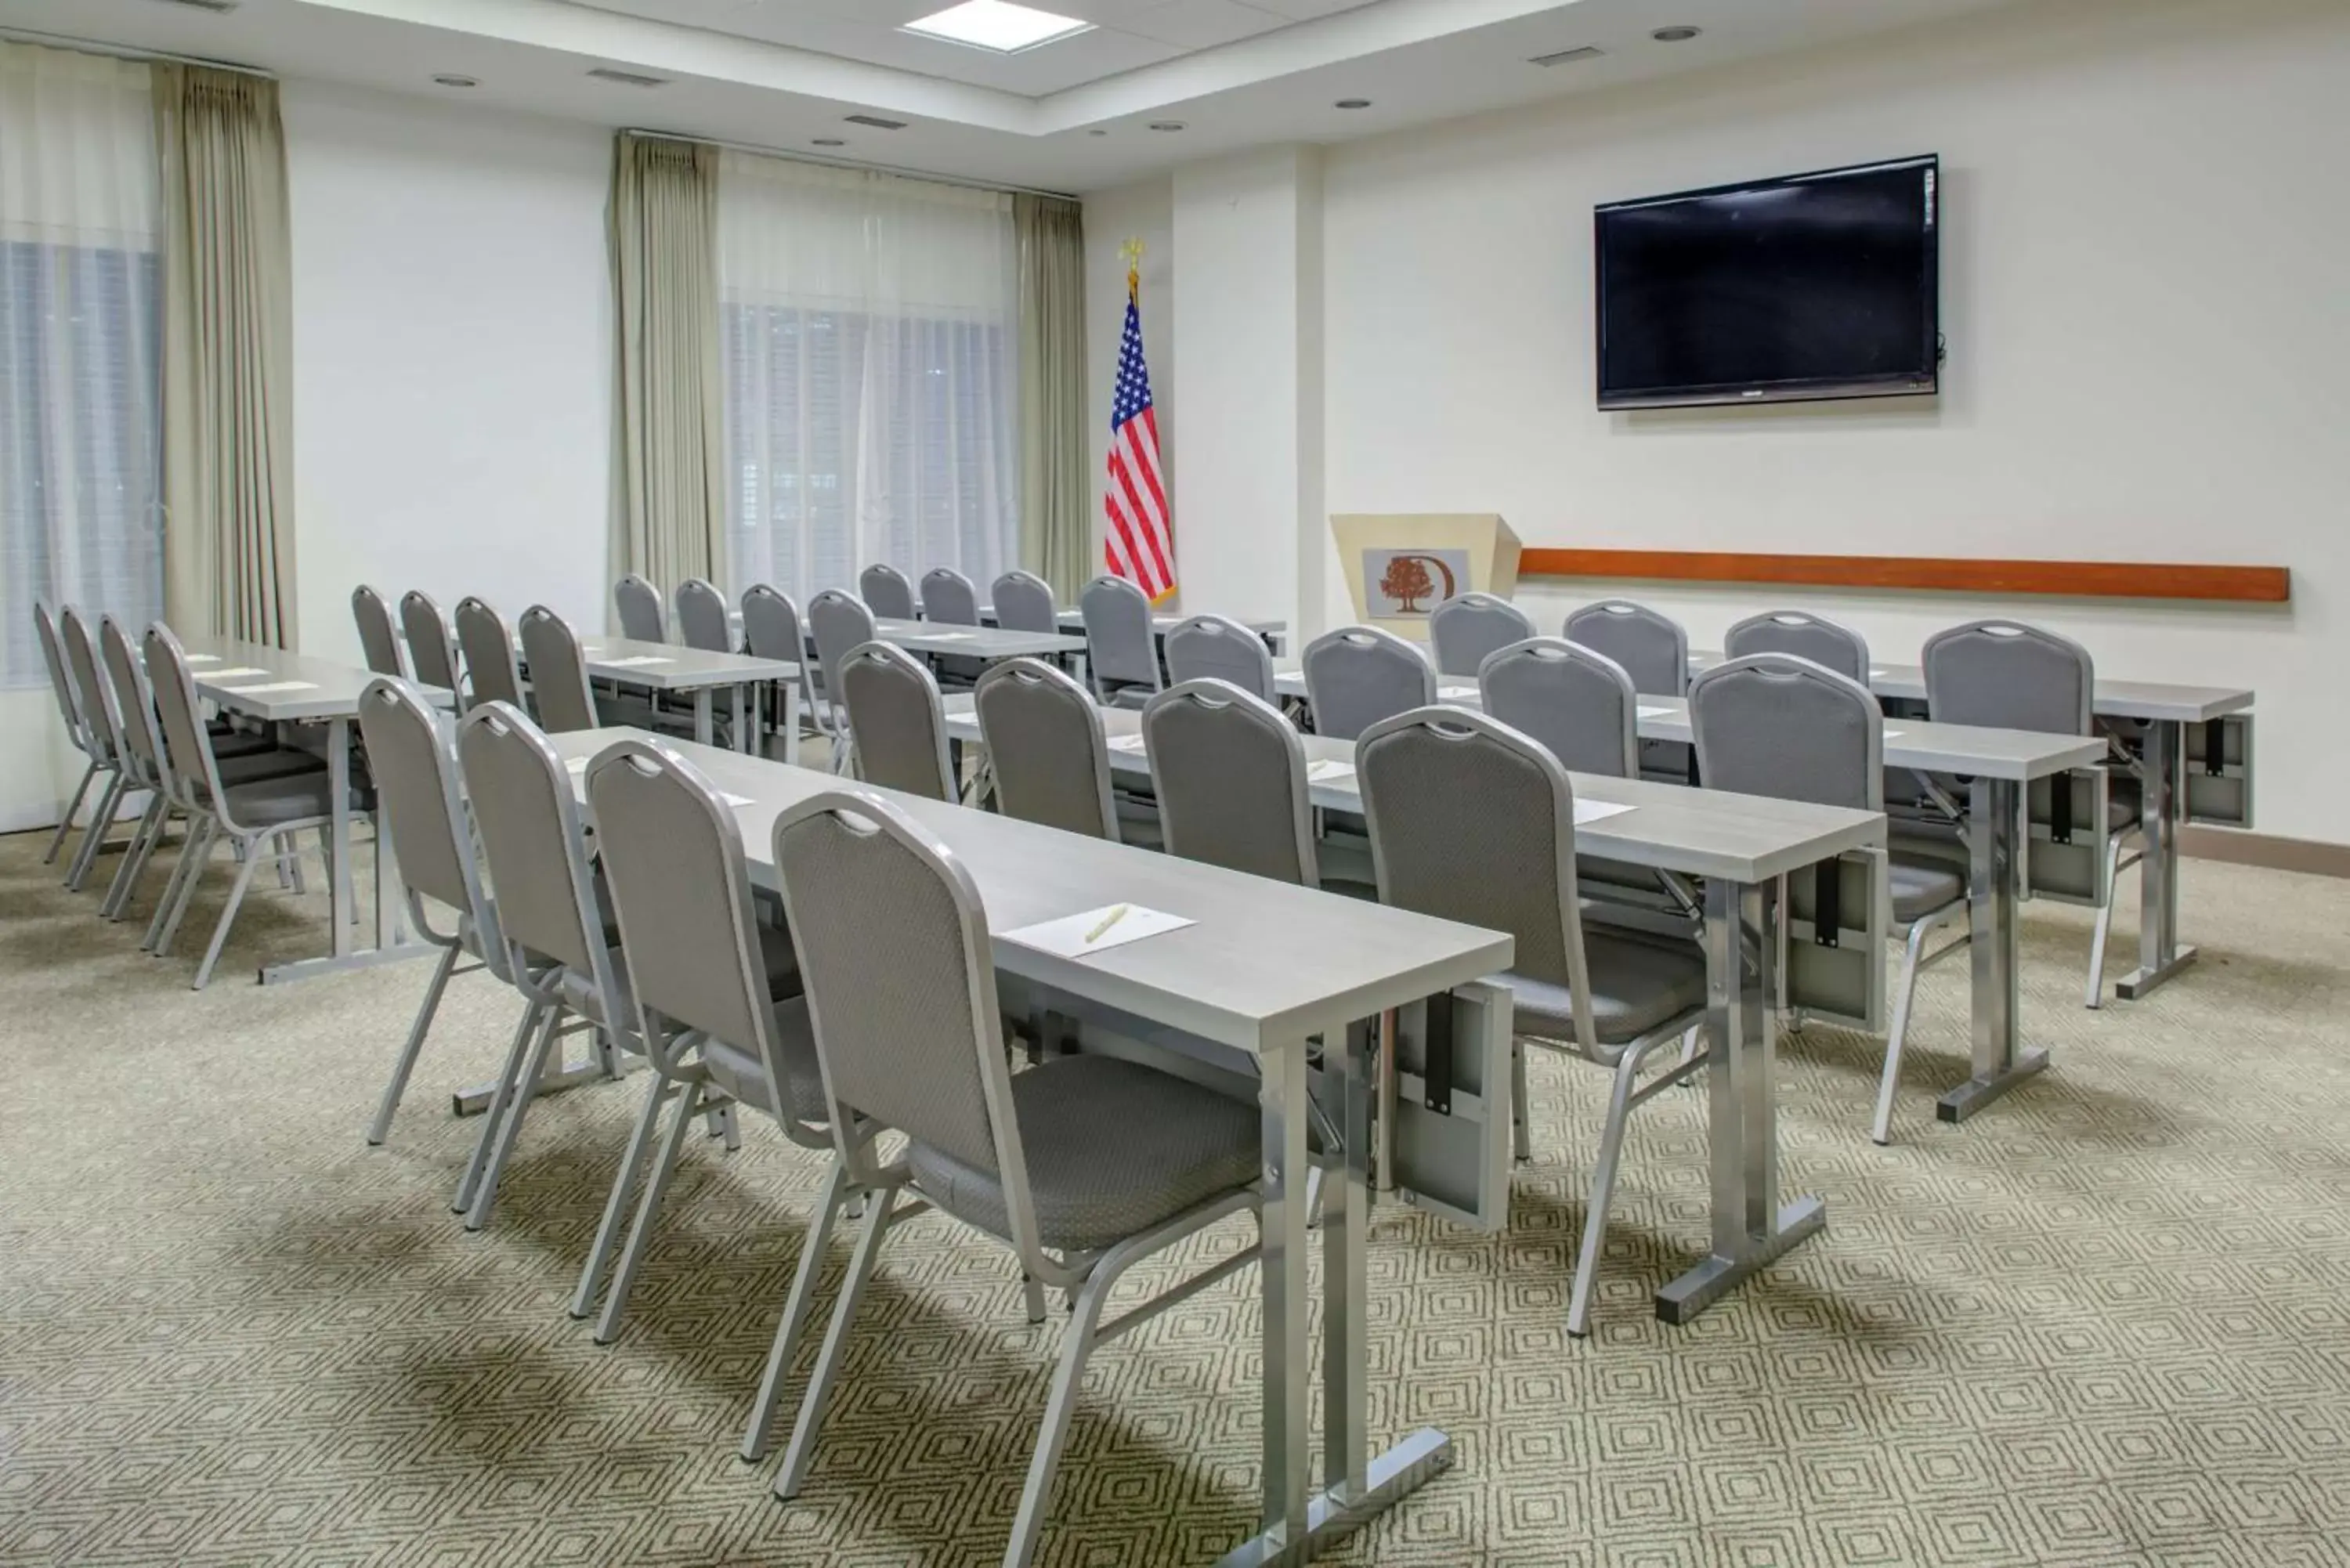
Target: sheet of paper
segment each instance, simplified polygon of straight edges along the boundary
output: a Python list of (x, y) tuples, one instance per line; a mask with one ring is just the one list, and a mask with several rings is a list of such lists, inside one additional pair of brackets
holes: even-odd
[(924, 634), (925, 639), (934, 641), (953, 641), (972, 639), (976, 634), (967, 631), (942, 632), (939, 631), (929, 631)]
[(1637, 809), (1628, 805), (1577, 799), (1575, 803), (1575, 823), (1579, 826), (1607, 819)]
[(1007, 940), (1063, 957), (1080, 958), (1194, 924), (1191, 919), (1130, 905), (1114, 905), (1003, 933)]
[(1333, 782), (1354, 778), (1356, 772), (1355, 765), (1332, 760), (1321, 760), (1309, 763), (1306, 775), (1310, 783)]
[(184, 658), (186, 662), (192, 665), (204, 664), (213, 664), (221, 662), (219, 656), (204, 654), (185, 654)]
[(209, 680), (221, 680), (267, 675), (269, 671), (263, 669), (248, 667), (235, 667), (204, 671), (204, 678)]
[(233, 694), (248, 695), (280, 693), (317, 690), (317, 683), (299, 680), (281, 680), (272, 682), (231, 688)]
[(1653, 720), (1669, 716), (1673, 711), (1669, 707), (1653, 706), (1639, 706), (1637, 711), (1637, 717), (1641, 720)]
[(1110, 750), (1136, 755), (1147, 755), (1147, 746), (1145, 737), (1139, 733), (1114, 737), (1107, 742)]
[(1883, 739), (1891, 740), (1902, 736), (1906, 732), (1899, 729), (1887, 729), (1883, 732)]
[(637, 668), (664, 665), (674, 662), (673, 659), (665, 656), (639, 655), (600, 661), (608, 668)]
[(1453, 684), (1439, 686), (1439, 699), (1449, 701), (1456, 701), (1478, 698), (1481, 688), (1473, 684)]

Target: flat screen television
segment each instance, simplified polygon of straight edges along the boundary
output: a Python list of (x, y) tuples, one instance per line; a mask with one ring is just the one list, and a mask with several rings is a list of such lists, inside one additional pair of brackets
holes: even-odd
[(1598, 397), (1602, 410), (1929, 394), (1938, 390), (1940, 348), (1939, 312), (1938, 158), (1922, 157), (1609, 204), (1596, 213)]

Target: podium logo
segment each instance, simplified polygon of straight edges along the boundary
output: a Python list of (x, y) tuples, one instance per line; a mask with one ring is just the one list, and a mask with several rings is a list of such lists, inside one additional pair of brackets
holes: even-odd
[(1430, 615), (1435, 607), (1468, 590), (1470, 574), (1469, 551), (1454, 549), (1429, 550), (1370, 550), (1363, 553), (1364, 599), (1370, 619), (1419, 618)]

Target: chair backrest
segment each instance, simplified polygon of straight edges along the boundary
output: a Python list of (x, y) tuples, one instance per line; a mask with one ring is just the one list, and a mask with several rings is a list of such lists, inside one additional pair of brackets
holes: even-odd
[(1487, 714), (1544, 744), (1567, 772), (1634, 778), (1638, 773), (1638, 699), (1632, 680), (1621, 666), (1599, 653), (1564, 639), (1534, 638), (1491, 654), (1479, 672), (1482, 704)]
[(425, 895), (470, 920), (478, 934), (480, 954), (500, 978), (506, 978), (505, 955), (482, 880), (458, 778), (451, 732), (414, 690), (395, 679), (378, 679), (362, 692), (357, 714), (380, 810), (385, 814), (399, 871), (412, 898)]
[(101, 679), (88, 628), (77, 606), (67, 605), (58, 612), (57, 631), (77, 692), (93, 757), (109, 765), (120, 766), (121, 749), (109, 685)]
[(1132, 685), (1155, 693), (1162, 685), (1149, 603), (1139, 588), (1124, 578), (1106, 575), (1090, 581), (1079, 597), (1088, 646), (1087, 661), (1097, 696), (1107, 696), (1114, 688)]
[(503, 617), (484, 600), (471, 595), (459, 602), (454, 614), (456, 634), (472, 684), (467, 707), (493, 701), (506, 703), (520, 710), (524, 704), (513, 637)]
[(1878, 701), (1866, 685), (1797, 655), (1762, 654), (1728, 660), (1703, 671), (1690, 682), (1689, 709), (1700, 778), (1708, 788), (1871, 811), (1883, 811), (1883, 719)]
[(35, 616), (36, 633), (60, 716), (76, 748), (88, 753), (89, 743), (87, 728), (80, 714), (80, 698), (72, 682), (62, 648), (58, 642), (51, 610), (45, 600), (35, 599)]
[(457, 656), (448, 621), (434, 600), (420, 590), (411, 590), (400, 598), (401, 626), (406, 634), (410, 662), (415, 680), (422, 685), (458, 693)]
[(526, 609), (518, 625), (523, 656), (528, 662), (540, 727), (555, 734), (598, 728), (601, 721), (579, 640), (565, 619), (542, 604)]
[(1474, 677), (1489, 654), (1536, 635), (1533, 621), (1513, 605), (1491, 594), (1472, 592), (1439, 603), (1429, 620), (1437, 669), (1440, 674)]
[(1510, 933), (1516, 943), (1512, 972), (1571, 990), (1577, 1044), (1588, 1054), (1596, 1049), (1575, 875), (1573, 795), (1566, 772), (1542, 743), (1486, 714), (1449, 707), (1430, 707), (1376, 724), (1357, 742), (1357, 767), (1381, 902), (1428, 915)]
[(803, 663), (808, 661), (798, 608), (794, 600), (769, 584), (756, 584), (745, 591), (743, 601), (743, 630), (746, 649), (754, 657)]
[(181, 644), (169, 628), (160, 621), (151, 624), (143, 639), (143, 657), (170, 769), (169, 777), (182, 805), (200, 810), (213, 809), (223, 794), (217, 763), (200, 710), (194, 684)]
[(662, 596), (658, 588), (642, 576), (632, 573), (622, 577), (615, 586), (615, 600), (624, 638), (634, 640), (660, 642), (668, 640)]
[(1316, 733), (1335, 740), (1353, 740), (1372, 725), (1395, 715), (1436, 703), (1438, 688), (1436, 670), (1421, 648), (1381, 628), (1357, 626), (1338, 628), (1317, 639), (1305, 649), (1301, 662)]
[(677, 592), (677, 619), (681, 639), (689, 647), (709, 652), (727, 653), (734, 650), (728, 606), (723, 594), (706, 579), (696, 577), (682, 583)]
[(1223, 616), (1201, 615), (1190, 618), (1166, 633), (1165, 658), (1169, 679), (1177, 683), (1203, 679), (1223, 680), (1266, 701), (1277, 701), (1272, 658), (1263, 639), (1238, 622)]
[[(459, 725), (456, 747), (465, 790), (495, 899), (499, 927), (518, 973), (530, 971), (530, 958), (561, 963), (577, 973), (595, 977), (601, 996), (611, 997), (610, 973), (576, 798), (564, 765), (546, 735), (515, 705), (494, 701), (475, 706)], [(621, 1020), (598, 1020), (618, 1027)]]
[(876, 639), (876, 618), (870, 607), (861, 599), (838, 589), (825, 589), (814, 596), (808, 607), (808, 628), (817, 656), (820, 692), (837, 718), (841, 711), (840, 689), (837, 678), (839, 666), (850, 651)]
[(408, 673), (389, 603), (379, 590), (363, 583), (352, 590), (351, 606), (367, 667), (375, 674), (403, 678)]
[(101, 617), (98, 639), (102, 671), (112, 693), (120, 760), (137, 783), (170, 793), (170, 770), (157, 727), (152, 700), (144, 672), (128, 635), (111, 613)]
[(851, 650), (837, 667), (841, 702), (847, 711), (859, 777), (866, 783), (950, 803), (958, 798), (950, 762), (941, 697), (935, 679), (921, 660), (891, 644), (873, 640)]
[(796, 1096), (781, 1055), (739, 823), (714, 786), (687, 759), (631, 739), (601, 751), (587, 771), (587, 791), (598, 829), (598, 850), (619, 925), (644, 1038), (649, 1044), (664, 1038), (659, 1021), (709, 1035), (757, 1056), (787, 1118), (821, 1123), (827, 1112), (818, 1096)]
[(1024, 570), (1014, 569), (1000, 576), (991, 587), (992, 607), (1000, 628), (1050, 634), (1059, 631), (1058, 608), (1052, 588), (1040, 578)]
[(970, 578), (955, 569), (941, 566), (924, 573), (920, 585), (920, 608), (924, 619), (946, 625), (974, 626), (980, 625), (978, 596)]
[(913, 589), (904, 574), (888, 564), (875, 564), (865, 568), (859, 575), (859, 595), (878, 618), (910, 620), (915, 618), (917, 611)]
[(796, 936), (813, 1033), (838, 1149), (855, 1175), (870, 1167), (869, 1144), (851, 1137), (859, 1117), (902, 1133), (1001, 1181), (1014, 1243), (1032, 1266), (1040, 1256), (1036, 1228), (1009, 1081), (985, 911), (966, 867), (951, 850), (890, 804), (866, 791), (827, 791), (796, 804), (776, 817), (771, 845), (789, 922)]
[(1926, 642), (1923, 659), (1929, 712), (1934, 722), (2067, 734), (2092, 734), (2095, 681), (2094, 661), (2085, 648), (2069, 639), (2024, 623), (1987, 618), (1944, 630)]
[(1118, 836), (1104, 726), (1100, 712), (1082, 685), (1042, 660), (1023, 658), (997, 662), (980, 678), (974, 691), (975, 709), (988, 753), (998, 808), (1004, 815), (1116, 842)]
[(1625, 600), (1606, 600), (1587, 606), (1569, 615), (1563, 628), (1565, 639), (1607, 656), (1631, 676), (1637, 691), (1645, 695), (1679, 697), (1687, 692), (1689, 681), (1687, 633), (1680, 624), (1647, 607)]
[(1754, 615), (1731, 625), (1725, 636), (1724, 651), (1731, 659), (1769, 652), (1800, 657), (1866, 685), (1869, 682), (1870, 658), (1866, 641), (1857, 632), (1835, 622), (1798, 610), (1781, 610)]
[(1143, 708), (1141, 722), (1168, 854), (1313, 888), (1320, 884), (1304, 746), (1295, 729), (1275, 707), (1227, 682), (1211, 679), (1187, 681), (1158, 694)]

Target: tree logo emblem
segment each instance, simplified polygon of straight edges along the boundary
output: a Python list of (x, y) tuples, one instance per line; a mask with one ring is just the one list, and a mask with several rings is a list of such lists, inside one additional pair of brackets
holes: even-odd
[[(1398, 604), (1399, 614), (1415, 615), (1425, 613), (1419, 601), (1432, 597), (1440, 603), (1455, 596), (1456, 581), (1450, 566), (1435, 556), (1399, 553), (1392, 556), (1378, 586), (1381, 593)], [(1430, 568), (1442, 578), (1440, 592), (1436, 576), (1431, 576)]]

